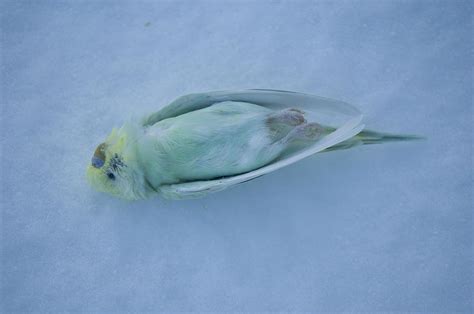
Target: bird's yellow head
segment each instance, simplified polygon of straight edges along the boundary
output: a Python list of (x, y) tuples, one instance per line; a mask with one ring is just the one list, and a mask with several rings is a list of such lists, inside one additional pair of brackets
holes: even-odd
[(125, 126), (120, 129), (114, 129), (104, 142), (97, 146), (95, 150), (90, 163), (87, 168), (87, 178), (92, 187), (101, 192), (103, 192), (126, 199), (133, 200), (147, 198), (152, 191), (150, 187), (146, 184), (145, 176), (140, 166), (137, 156), (137, 145), (132, 132), (129, 127)]

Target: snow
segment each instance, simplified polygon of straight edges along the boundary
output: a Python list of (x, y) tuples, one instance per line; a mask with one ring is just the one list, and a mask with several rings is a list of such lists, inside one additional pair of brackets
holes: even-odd
[[(337, 1), (333, 2), (297, 1), (198, 2), (22, 1), (5, 0), (0, 3), (1, 19), (1, 248), (1, 304), (5, 312), (284, 311), (378, 311), (469, 312), (472, 308), (472, 237), (473, 233), (472, 200), (473, 87), (472, 26), (473, 4), (468, 1)], [(199, 200), (167, 201), (159, 198), (129, 203), (94, 191), (87, 184), (84, 173), (95, 148), (113, 128), (134, 117), (153, 112), (181, 95), (194, 92), (245, 88), (269, 88), (300, 91), (340, 99), (355, 104), (365, 115), (365, 122), (370, 129), (427, 136), (427, 141), (364, 147), (314, 156), (275, 173)]]

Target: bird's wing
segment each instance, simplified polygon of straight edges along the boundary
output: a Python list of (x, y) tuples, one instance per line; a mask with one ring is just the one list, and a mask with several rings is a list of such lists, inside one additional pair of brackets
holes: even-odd
[(198, 93), (185, 95), (178, 98), (169, 104), (158, 111), (144, 118), (142, 122), (143, 126), (150, 126), (160, 121), (165, 119), (174, 117), (193, 111), (205, 108), (215, 103), (215, 102), (211, 96), (214, 93)]
[(174, 199), (197, 198), (256, 178), (296, 162), (357, 135), (363, 129), (362, 114), (354, 107), (344, 102), (316, 96), (299, 93), (273, 90), (243, 90), (241, 91), (229, 91), (213, 92), (202, 94), (194, 94), (181, 97), (160, 111), (154, 114), (155, 123), (160, 120), (203, 108), (222, 101), (242, 101), (256, 104), (276, 110), (291, 107), (305, 110), (307, 114), (317, 118), (318, 122), (336, 127), (334, 131), (318, 140), (313, 144), (276, 161), (268, 165), (247, 173), (211, 180), (197, 181), (160, 186), (159, 190), (164, 197)]
[[(275, 110), (293, 107), (317, 113), (319, 118), (323, 115), (329, 115), (331, 119), (343, 118), (349, 116), (357, 116), (362, 114), (354, 107), (344, 102), (327, 98), (302, 93), (278, 90), (260, 89), (253, 89), (249, 90), (225, 91), (218, 91), (203, 93), (188, 94), (180, 97), (158, 111), (148, 116), (143, 119), (143, 126), (149, 126), (168, 118), (175, 117), (193, 111), (205, 108), (219, 102), (227, 101), (248, 102), (270, 108)], [(325, 122), (330, 124), (332, 122)]]

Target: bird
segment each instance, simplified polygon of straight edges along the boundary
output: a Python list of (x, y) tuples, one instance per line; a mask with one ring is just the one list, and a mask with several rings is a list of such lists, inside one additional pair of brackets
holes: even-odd
[(221, 91), (191, 94), (180, 97), (160, 110), (138, 120), (130, 120), (119, 128), (114, 128), (105, 141), (98, 145), (87, 168), (86, 175), (91, 186), (97, 190), (128, 200), (146, 199), (158, 195), (171, 199), (198, 198), (262, 176), (317, 153), (351, 148), (360, 145), (420, 139), (421, 137), (410, 135), (400, 135), (364, 130), (361, 113), (353, 106), (344, 102), (302, 93), (278, 90), (256, 89), (236, 91)]

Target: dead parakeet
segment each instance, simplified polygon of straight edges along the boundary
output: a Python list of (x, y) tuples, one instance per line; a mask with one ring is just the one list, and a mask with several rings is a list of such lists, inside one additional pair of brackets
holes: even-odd
[(362, 116), (358, 110), (346, 103), (316, 96), (292, 92), (271, 90), (245, 90), (241, 91), (214, 92), (182, 96), (162, 109), (138, 122), (129, 122), (119, 129), (114, 129), (104, 142), (97, 147), (87, 170), (87, 177), (92, 186), (98, 190), (131, 200), (141, 199), (160, 194), (167, 198), (178, 199), (200, 197), (258, 177), (293, 163), (318, 152), (349, 148), (361, 144), (374, 144), (383, 142), (416, 139), (412, 136), (394, 135), (363, 130)]

